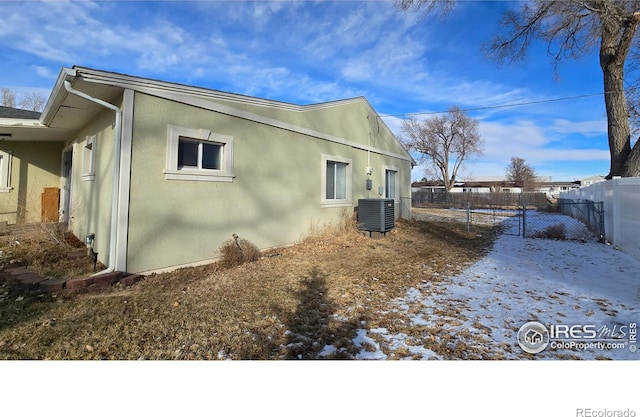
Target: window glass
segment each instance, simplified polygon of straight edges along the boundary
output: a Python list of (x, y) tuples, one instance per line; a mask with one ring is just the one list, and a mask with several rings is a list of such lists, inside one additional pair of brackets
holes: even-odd
[(222, 145), (217, 144), (202, 143), (202, 169), (212, 169), (219, 170), (221, 169), (222, 153)]
[(327, 200), (343, 199), (347, 199), (347, 168), (348, 164), (330, 161), (327, 161), (326, 174), (326, 194), (325, 196)]
[(198, 168), (198, 142), (187, 141), (180, 138), (178, 149), (178, 169), (186, 167), (191, 167)]
[(396, 189), (395, 191), (396, 185), (396, 171), (388, 170), (386, 172), (386, 182), (385, 186), (386, 192), (386, 198), (395, 198), (396, 194)]
[(326, 199), (335, 199), (335, 168), (336, 162), (327, 162), (326, 175)]
[(335, 191), (335, 199), (346, 199), (346, 183), (347, 181), (346, 177), (347, 165), (342, 163), (336, 163), (336, 172), (335, 176), (336, 180)]

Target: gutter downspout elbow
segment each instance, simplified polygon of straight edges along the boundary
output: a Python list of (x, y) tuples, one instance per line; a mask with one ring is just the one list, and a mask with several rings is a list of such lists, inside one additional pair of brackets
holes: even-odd
[(96, 274), (97, 275), (113, 272), (116, 270), (116, 238), (118, 231), (117, 227), (119, 179), (120, 173), (120, 167), (122, 112), (120, 108), (112, 104), (88, 95), (71, 87), (71, 83), (65, 79), (64, 86), (69, 93), (85, 99), (107, 108), (115, 112), (114, 141), (114, 155), (113, 178), (112, 192), (111, 213), (110, 238), (109, 253), (109, 264), (106, 270), (101, 271)]

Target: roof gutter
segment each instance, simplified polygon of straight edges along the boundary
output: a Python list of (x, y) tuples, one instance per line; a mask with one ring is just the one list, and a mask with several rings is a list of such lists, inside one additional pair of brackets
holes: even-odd
[(113, 176), (110, 233), (109, 260), (107, 269), (99, 272), (96, 275), (108, 273), (115, 271), (116, 267), (117, 235), (118, 230), (117, 225), (119, 177), (120, 165), (122, 113), (119, 107), (104, 101), (72, 88), (71, 84), (68, 80), (64, 80), (64, 87), (69, 93), (80, 97), (107, 108), (115, 112), (114, 143), (114, 157)]

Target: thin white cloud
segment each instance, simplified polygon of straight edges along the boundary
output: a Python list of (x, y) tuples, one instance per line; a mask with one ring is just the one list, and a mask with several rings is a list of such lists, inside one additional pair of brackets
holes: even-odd
[(587, 136), (593, 136), (607, 133), (607, 123), (606, 119), (598, 120), (578, 121), (578, 122), (565, 119), (555, 119), (552, 128), (556, 132), (561, 134), (574, 133), (578, 133)]
[(57, 74), (52, 71), (49, 67), (38, 65), (34, 65), (31, 67), (37, 76), (44, 78), (53, 78), (57, 76)]

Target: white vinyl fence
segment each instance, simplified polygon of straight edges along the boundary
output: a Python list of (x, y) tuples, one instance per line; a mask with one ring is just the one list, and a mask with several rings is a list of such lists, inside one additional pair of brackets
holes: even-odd
[(640, 177), (630, 177), (610, 180), (593, 184), (589, 186), (560, 193), (559, 198), (580, 201), (587, 200), (604, 203), (605, 237), (612, 245), (640, 259)]

